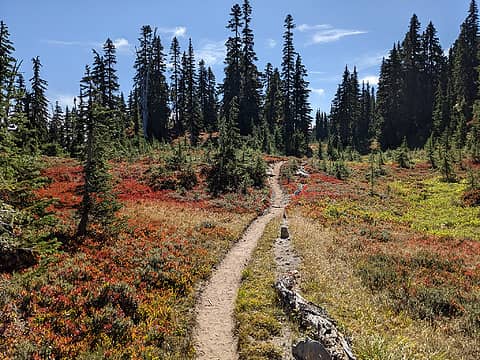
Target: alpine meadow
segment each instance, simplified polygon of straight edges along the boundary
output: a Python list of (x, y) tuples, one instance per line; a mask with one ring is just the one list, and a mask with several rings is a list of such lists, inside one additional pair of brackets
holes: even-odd
[(29, 1), (0, 4), (0, 359), (45, 359), (398, 360), (480, 360), (480, 28), (477, 0), (384, 3), (377, 0), (365, 4), (311, 0), (287, 1), (240, 0), (234, 4), (219, 0), (166, 2), (130, 1), (35, 2)]

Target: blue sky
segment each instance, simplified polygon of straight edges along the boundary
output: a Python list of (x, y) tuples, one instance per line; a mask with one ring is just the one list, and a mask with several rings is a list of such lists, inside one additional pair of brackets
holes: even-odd
[[(99, 48), (108, 36), (118, 45), (118, 71), (122, 90), (126, 95), (132, 86), (134, 51), (141, 25), (148, 24), (159, 29), (164, 47), (168, 50), (173, 34), (177, 35), (184, 50), (187, 46), (188, 38), (192, 38), (197, 60), (202, 57), (214, 69), (218, 81), (223, 80), (224, 41), (229, 35), (225, 27), (233, 1), (217, 0), (138, 1), (88, 0), (74, 1), (66, 0), (18, 0), (0, 2), (0, 18), (7, 23), (16, 49), (15, 57), (24, 60), (22, 70), (27, 78), (31, 77), (31, 58), (39, 55), (43, 64), (43, 77), (49, 82), (48, 95), (51, 101), (59, 100), (63, 105), (70, 103), (77, 93), (85, 65), (92, 62), (91, 48)], [(363, 1), (353, 0), (251, 0), (253, 11), (252, 25), (255, 37), (255, 49), (259, 58), (258, 65), (261, 71), (267, 62), (280, 67), (281, 57), (283, 22), (286, 14), (291, 13), (297, 26), (294, 37), (296, 49), (302, 56), (309, 73), (312, 106), (327, 111), (346, 63), (351, 67), (357, 65), (360, 78), (375, 82), (378, 76), (381, 59), (396, 41), (402, 40), (407, 29), (411, 15), (416, 12), (424, 28), (431, 19), (436, 27), (443, 47), (447, 49), (458, 36), (460, 24), (466, 16), (470, 0), (367, 0)]]

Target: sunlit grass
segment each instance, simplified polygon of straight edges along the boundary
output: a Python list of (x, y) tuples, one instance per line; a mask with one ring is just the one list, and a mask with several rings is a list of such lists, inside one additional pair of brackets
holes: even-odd
[(279, 306), (274, 288), (275, 274), (275, 263), (272, 245), (278, 235), (280, 220), (273, 220), (267, 226), (264, 234), (260, 239), (250, 262), (242, 274), (242, 283), (239, 290), (235, 308), (236, 330), (239, 341), (239, 356), (241, 360), (256, 359), (273, 360), (282, 358), (282, 350), (275, 338), (281, 335), (283, 327), (287, 327), (290, 325), (280, 322), (283, 315), (282, 310)]

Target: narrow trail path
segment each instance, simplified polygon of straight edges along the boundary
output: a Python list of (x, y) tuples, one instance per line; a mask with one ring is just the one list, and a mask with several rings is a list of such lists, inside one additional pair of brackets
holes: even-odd
[(282, 215), (287, 202), (278, 182), (281, 163), (275, 163), (273, 170), (274, 176), (268, 179), (272, 192), (271, 206), (265, 214), (257, 218), (247, 229), (240, 240), (232, 248), (212, 275), (201, 294), (195, 310), (197, 322), (197, 326), (194, 330), (194, 342), (197, 355), (197, 359), (224, 360), (238, 359), (237, 348), (237, 340), (234, 334), (234, 322), (233, 313), (238, 290), (240, 285), (242, 271), (248, 263), (252, 253), (266, 226), (271, 220)]

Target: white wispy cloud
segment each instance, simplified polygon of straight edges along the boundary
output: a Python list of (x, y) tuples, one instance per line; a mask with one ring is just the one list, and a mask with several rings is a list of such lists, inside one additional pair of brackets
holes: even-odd
[(168, 34), (170, 34), (172, 38), (175, 37), (179, 38), (180, 37), (185, 37), (187, 32), (187, 28), (184, 26), (175, 26), (177, 27), (169, 28), (160, 28), (156, 29), (161, 33)]
[(379, 76), (373, 75), (368, 75), (370, 76), (366, 76), (361, 79), (360, 78), (360, 83), (362, 82), (369, 83), (369, 84), (374, 86), (378, 85), (379, 80)]
[(312, 93), (318, 96), (323, 97), (325, 94), (325, 89), (321, 88), (315, 88), (311, 87), (310, 90)]
[(334, 42), (348, 36), (362, 35), (368, 32), (363, 30), (335, 28), (328, 24), (322, 24), (314, 25), (302, 24), (297, 27), (297, 31), (308, 33), (310, 38), (306, 45), (327, 43)]
[(318, 30), (331, 29), (332, 27), (331, 25), (327, 24), (320, 24), (314, 25), (302, 24), (298, 26), (297, 25), (296, 29), (301, 32), (304, 32), (314, 30)]
[(90, 47), (98, 47), (99, 42), (87, 41), (69, 41), (59, 40), (49, 39), (47, 40), (43, 40), (44, 43), (55, 46), (71, 46)]
[[(49, 45), (56, 46), (69, 46), (89, 48), (100, 49), (103, 47), (104, 42), (96, 41), (69, 41), (61, 40), (50, 39), (41, 41)], [(118, 38), (113, 40), (116, 50), (120, 53), (129, 54), (133, 54), (133, 47), (126, 38)]]
[(267, 39), (267, 47), (273, 49), (271, 48), (275, 48), (277, 44), (277, 41), (273, 39)]
[(226, 53), (225, 44), (225, 40), (220, 41), (216, 41), (204, 40), (201, 44), (200, 48), (196, 52), (196, 57), (198, 60), (203, 59), (207, 65), (212, 66), (222, 62), (225, 57), (225, 51)]
[(326, 72), (322, 71), (314, 71), (310, 70), (309, 73), (309, 74), (322, 75), (326, 74)]

